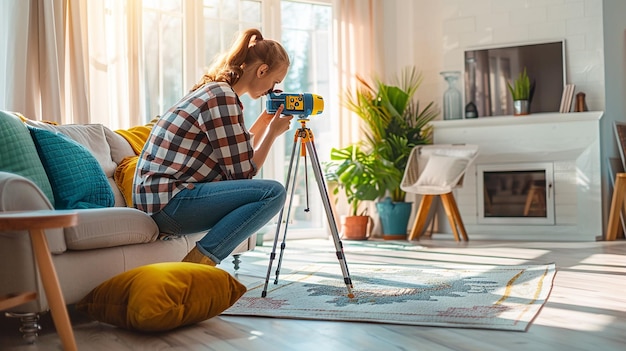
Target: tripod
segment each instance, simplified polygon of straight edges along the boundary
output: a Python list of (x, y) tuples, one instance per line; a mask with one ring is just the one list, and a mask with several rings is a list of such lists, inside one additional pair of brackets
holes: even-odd
[[(266, 298), (273, 262), (276, 256), (276, 251), (279, 235), (282, 229), (283, 233), (282, 240), (274, 284), (278, 284), (278, 278), (282, 261), (285, 245), (286, 235), (293, 197), (295, 190), (296, 175), (300, 158), (295, 157), (297, 148), (305, 161), (305, 185), (308, 190), (308, 185), (306, 161), (307, 151), (311, 157), (312, 166), (317, 183), (328, 220), (336, 251), (336, 255), (339, 261), (344, 279), (348, 292), (348, 297), (353, 298), (354, 296), (351, 290), (353, 287), (344, 255), (342, 242), (341, 242), (331, 206), (325, 182), (324, 181), (316, 149), (315, 149), (313, 133), (306, 125), (308, 118), (301, 117), (297, 120), (301, 123), (301, 127), (295, 132), (293, 147), (289, 164), (286, 185), (286, 189), (289, 196), (288, 200), (279, 214), (277, 228), (274, 240), (263, 291), (261, 296)], [(282, 220), (286, 208), (287, 208), (286, 219)], [(309, 211), (308, 206), (304, 211)]]

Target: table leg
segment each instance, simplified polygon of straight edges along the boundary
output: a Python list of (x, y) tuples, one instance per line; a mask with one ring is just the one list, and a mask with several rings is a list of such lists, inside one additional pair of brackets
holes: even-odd
[(40, 272), (47, 299), (49, 304), (54, 323), (61, 340), (63, 347), (66, 351), (73, 351), (77, 350), (75, 340), (66, 305), (61, 290), (56, 271), (51, 258), (44, 230), (40, 229), (30, 229), (30, 234), (38, 268)]

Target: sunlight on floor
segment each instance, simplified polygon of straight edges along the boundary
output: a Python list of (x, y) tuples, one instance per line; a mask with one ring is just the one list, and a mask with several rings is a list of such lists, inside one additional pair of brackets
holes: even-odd
[(600, 265), (578, 265), (567, 268), (571, 270), (590, 271), (594, 271), (602, 273), (619, 273), (626, 274), (626, 266), (610, 266), (604, 265), (598, 264)]
[(597, 265), (608, 265), (621, 266), (622, 268), (626, 266), (626, 256), (622, 255), (614, 254), (594, 254), (581, 261), (582, 264)]
[(601, 331), (616, 321), (614, 316), (596, 314), (557, 308), (552, 308), (545, 306), (540, 313), (538, 318), (534, 321), (534, 325), (558, 328), (562, 328), (567, 325), (566, 329), (584, 331)]
[(250, 331), (251, 336), (248, 337), (248, 340), (254, 340), (264, 335), (263, 332), (255, 330), (251, 330), (253, 331)]
[(496, 261), (495, 263), (501, 262), (500, 260), (504, 259), (518, 262), (520, 264), (526, 263), (529, 260), (534, 260), (549, 253), (551, 250), (533, 249), (514, 247), (495, 247), (491, 248), (479, 247), (476, 248), (467, 247), (458, 249), (442, 248), (432, 249), (430, 250), (442, 253), (451, 253), (457, 255), (469, 256), (473, 255), (484, 258), (490, 258)]

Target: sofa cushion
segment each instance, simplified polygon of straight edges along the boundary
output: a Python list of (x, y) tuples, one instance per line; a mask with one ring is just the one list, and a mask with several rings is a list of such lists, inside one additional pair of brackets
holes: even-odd
[(61, 133), (57, 133), (29, 126), (39, 154), (53, 189), (56, 209), (96, 208), (113, 206), (115, 201), (111, 187), (104, 172), (98, 162), (88, 149)]
[(115, 132), (123, 137), (128, 143), (132, 148), (135, 154), (138, 155), (140, 154), (149, 136), (154, 125), (158, 121), (159, 117), (158, 115), (145, 125), (135, 126), (125, 130), (124, 129), (116, 130)]
[(111, 150), (107, 140), (105, 131), (107, 128), (100, 124), (86, 124), (82, 125), (78, 124), (56, 125), (45, 122), (35, 121), (24, 118), (24, 123), (30, 126), (54, 132), (59, 132), (88, 149), (98, 162), (106, 175), (112, 179), (117, 164), (112, 159)]
[(246, 287), (224, 270), (206, 265), (184, 262), (168, 262), (148, 265), (129, 270), (102, 283), (76, 304), (76, 309), (99, 321), (128, 329), (150, 332), (165, 331), (199, 322), (218, 315), (231, 306), (246, 292)]
[(68, 249), (75, 250), (85, 250), (154, 242), (158, 238), (159, 232), (158, 227), (151, 217), (144, 212), (136, 209), (125, 207), (109, 207), (99, 209), (77, 210), (78, 216), (78, 224), (73, 227), (65, 228), (65, 241)]
[(129, 156), (124, 158), (117, 168), (114, 174), (115, 183), (121, 192), (124, 197), (125, 202), (128, 207), (133, 207), (132, 195), (134, 184), (134, 176), (139, 156)]
[(126, 139), (118, 133), (117, 133), (107, 128), (105, 130), (105, 134), (107, 142), (111, 150), (111, 156), (113, 161), (118, 164), (126, 157), (136, 155), (131, 146)]
[(36, 147), (27, 128), (16, 115), (4, 111), (0, 111), (0, 170), (20, 175), (30, 180), (38, 186), (54, 206), (54, 197), (51, 185), (49, 181), (42, 163), (39, 158)]

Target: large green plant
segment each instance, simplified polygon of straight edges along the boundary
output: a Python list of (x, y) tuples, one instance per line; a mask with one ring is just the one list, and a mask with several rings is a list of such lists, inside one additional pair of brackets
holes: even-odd
[(401, 182), (410, 152), (416, 145), (432, 143), (432, 128), (427, 124), (440, 114), (432, 101), (420, 110), (420, 104), (415, 95), (422, 82), (422, 75), (414, 66), (403, 69), (399, 76), (395, 78), (393, 84), (387, 84), (376, 78), (371, 84), (361, 77), (357, 77), (360, 85), (354, 92), (348, 91), (345, 105), (365, 122), (364, 131), (366, 138), (363, 148), (378, 159), (380, 168), (374, 169), (373, 177), (382, 181), (379, 185), (389, 192), (392, 201), (397, 202), (405, 201), (406, 194), (400, 187)]

